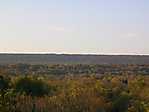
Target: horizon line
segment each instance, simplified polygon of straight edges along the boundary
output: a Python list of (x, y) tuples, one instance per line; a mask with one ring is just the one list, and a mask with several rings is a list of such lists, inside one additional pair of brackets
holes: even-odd
[(149, 56), (149, 54), (144, 53), (146, 54), (138, 53), (73, 53), (61, 52), (57, 53), (59, 52), (0, 52), (0, 54), (49, 54), (62, 55), (134, 55), (138, 56), (136, 55), (144, 56), (142, 55), (147, 56)]

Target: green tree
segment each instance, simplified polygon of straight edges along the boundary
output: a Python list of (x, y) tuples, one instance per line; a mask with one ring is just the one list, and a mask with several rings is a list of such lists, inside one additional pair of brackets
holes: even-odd
[(121, 95), (117, 97), (118, 98), (114, 100), (113, 105), (112, 112), (126, 112), (128, 109), (130, 97), (127, 93), (122, 93)]
[(35, 96), (39, 97), (37, 96), (42, 96), (48, 94), (49, 92), (49, 88), (48, 84), (47, 84), (43, 81), (39, 79), (35, 78), (27, 77), (22, 77), (20, 78), (16, 81), (15, 88), (17, 92), (23, 93), (23, 92), (27, 94), (28, 95)]

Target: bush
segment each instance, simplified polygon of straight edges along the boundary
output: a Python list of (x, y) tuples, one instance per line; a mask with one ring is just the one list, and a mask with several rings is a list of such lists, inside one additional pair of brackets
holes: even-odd
[(9, 80), (3, 76), (0, 76), (0, 91), (2, 92), (9, 88)]
[(48, 94), (49, 92), (49, 86), (43, 81), (38, 79), (27, 77), (21, 77), (23, 78), (19, 78), (16, 82), (15, 85), (15, 89), (17, 92), (24, 93), (28, 95), (35, 96), (43, 96)]
[(121, 94), (118, 98), (117, 96), (117, 100), (116, 98), (113, 103), (113, 107), (112, 112), (126, 112), (128, 108), (129, 104), (130, 96), (126, 93)]

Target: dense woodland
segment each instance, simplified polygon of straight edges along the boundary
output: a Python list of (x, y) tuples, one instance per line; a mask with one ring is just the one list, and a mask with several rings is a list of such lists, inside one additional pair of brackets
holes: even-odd
[(33, 64), (67, 64), (89, 64), (87, 65), (94, 64), (102, 64), (100, 65), (107, 64), (148, 64), (149, 62), (149, 56), (147, 55), (106, 55), (88, 54), (0, 54), (0, 64), (16, 64), (20, 63)]
[(21, 64), (10, 64), (6, 65), (0, 65), (0, 73), (2, 74), (14, 76), (17, 75), (49, 75), (47, 76), (54, 75), (62, 76), (65, 75), (92, 75), (90, 74), (103, 75), (107, 74), (118, 75), (126, 74), (133, 75), (131, 74), (140, 75), (148, 75), (149, 73), (149, 65), (144, 65), (126, 64), (128, 65), (122, 64), (121, 65), (115, 64), (106, 64), (102, 65), (94, 64), (64, 64), (46, 65), (39, 65)]
[(149, 65), (79, 65), (37, 65), (19, 64), (14, 65), (1, 65), (0, 68), (0, 112), (149, 112)]

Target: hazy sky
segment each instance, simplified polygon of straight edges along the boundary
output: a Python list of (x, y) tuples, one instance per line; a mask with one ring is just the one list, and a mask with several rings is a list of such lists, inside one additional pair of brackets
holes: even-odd
[(107, 53), (124, 53), (149, 54), (149, 0), (0, 0), (0, 52), (40, 52), (63, 53), (96, 53), (100, 54)]

